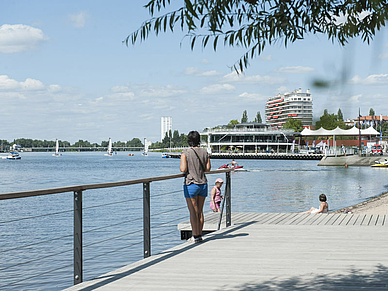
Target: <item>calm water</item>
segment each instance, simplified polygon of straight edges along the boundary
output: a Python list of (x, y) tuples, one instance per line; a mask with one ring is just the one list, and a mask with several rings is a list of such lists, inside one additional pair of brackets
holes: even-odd
[[(73, 240), (73, 193), (65, 193), (37, 197), (0, 201), (0, 290), (58, 290), (72, 285), (73, 279), (72, 254)], [(232, 173), (232, 212), (293, 212), (305, 210), (319, 205), (318, 196), (321, 192), (327, 195), (330, 208), (336, 209), (357, 203), (370, 197), (388, 191), (388, 169), (382, 169), (351, 167), (347, 169), (340, 167), (318, 167), (316, 161), (236, 160), (249, 171)], [(179, 173), (179, 159), (162, 159), (160, 155), (151, 153), (147, 158), (137, 153), (131, 157), (124, 151), (113, 157), (107, 157), (100, 153), (66, 153), (57, 159), (48, 153), (23, 153), (20, 161), (0, 160), (0, 193), (74, 185), (126, 180)], [(84, 281), (142, 258), (142, 184), (123, 187), (85, 191), (83, 196), (84, 246)], [(189, 218), (181, 190), (182, 178), (169, 181), (151, 183), (152, 255), (182, 242), (176, 228), (177, 223)], [(213, 170), (229, 160), (212, 160)], [(223, 174), (207, 176), (211, 185), (218, 176), (224, 178)], [(210, 211), (208, 198), (205, 205), (205, 212)], [(32, 217), (39, 216), (32, 219), (22, 219)]]

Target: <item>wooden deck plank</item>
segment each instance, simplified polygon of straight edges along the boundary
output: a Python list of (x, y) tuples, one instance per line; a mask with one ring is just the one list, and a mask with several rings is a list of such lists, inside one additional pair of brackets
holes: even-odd
[(336, 225), (338, 226), (342, 225), (343, 220), (346, 218), (347, 218), (347, 214), (342, 213), (338, 215), (338, 219), (336, 219), (336, 221), (332, 223), (332, 225)]
[(366, 215), (361, 225), (364, 226), (368, 226), (372, 218), (372, 214), (366, 214)]
[(366, 215), (365, 214), (362, 214), (358, 215), (358, 216), (354, 224), (352, 225), (360, 226), (363, 222), (364, 219)]
[(352, 214), (348, 214), (350, 213), (346, 214), (347, 217), (342, 221), (342, 225), (346, 226), (349, 225), (350, 225), (350, 221), (354, 218), (354, 215)]
[(275, 221), (281, 219), (281, 217), (285, 215), (284, 213), (275, 213), (275, 215), (271, 216), (271, 218), (263, 223), (264, 224), (275, 224)]
[(299, 214), (297, 213), (287, 213), (289, 214), (280, 220), (275, 223), (279, 225), (284, 225), (286, 223), (290, 220), (294, 218)]
[(310, 225), (319, 225), (321, 221), (325, 219), (328, 214), (317, 214), (317, 219), (316, 219), (310, 223), (312, 224)]
[[(356, 216), (348, 214), (346, 218), (341, 215), (333, 215), (330, 220), (326, 215), (318, 215), (319, 224), (313, 225), (294, 224), (294, 225), (279, 224), (281, 217), (297, 222), (294, 218), (302, 217), (298, 214), (286, 214), (282, 216), (271, 214), (265, 214), (266, 218), (255, 224), (252, 214), (245, 217), (252, 223), (240, 224), (206, 235), (202, 244), (190, 244), (186, 242), (155, 255), (92, 280), (71, 287), (66, 291), (85, 290), (114, 291), (119, 290), (206, 290), (309, 290), (313, 288), (317, 290), (386, 290), (388, 285), (388, 253), (386, 249), (388, 234), (385, 227), (376, 227), (370, 223), (364, 227), (355, 227), (345, 224)], [(326, 255), (317, 263), (317, 246), (324, 246)], [(223, 265), (222, 272), (218, 272), (215, 280), (214, 270), (218, 269)], [(191, 276), (194, 269), (197, 276)], [(347, 225), (344, 227), (337, 227), (337, 225)]]
[(281, 224), (281, 222), (288, 219), (294, 215), (293, 213), (283, 213), (283, 215), (278, 217), (277, 219), (272, 222), (272, 224)]
[(283, 224), (285, 225), (289, 225), (296, 221), (301, 217), (305, 215), (305, 214), (300, 213), (296, 213), (298, 214), (293, 217), (288, 221)]

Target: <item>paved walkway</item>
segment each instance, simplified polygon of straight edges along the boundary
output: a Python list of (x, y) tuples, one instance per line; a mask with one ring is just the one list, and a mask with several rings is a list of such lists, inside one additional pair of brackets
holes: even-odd
[(66, 290), (222, 290), (388, 290), (388, 224), (386, 216), (339, 214), (318, 214), (314, 215), (304, 214), (232, 214), (233, 226), (208, 235), (202, 244), (183, 243), (162, 253), (140, 261), (95, 279), (72, 287)]

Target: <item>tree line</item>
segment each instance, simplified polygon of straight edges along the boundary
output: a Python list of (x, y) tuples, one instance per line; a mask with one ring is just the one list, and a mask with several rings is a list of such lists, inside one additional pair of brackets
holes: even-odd
[[(316, 121), (315, 126), (317, 130), (322, 127), (328, 130), (334, 129), (338, 127), (342, 129), (348, 129), (354, 126), (345, 125), (344, 116), (341, 109), (339, 107), (337, 114), (329, 112), (326, 108), (323, 113), (320, 119)], [(284, 123), (284, 128), (293, 130), (296, 132), (300, 132), (303, 130), (303, 126), (301, 120), (292, 118), (289, 118), (285, 124)], [(384, 136), (388, 136), (388, 122), (382, 123), (380, 128), (379, 119), (376, 119), (376, 124), (375, 129), (382, 132)], [(229, 121), (228, 125), (233, 125), (245, 123), (249, 123), (248, 118), (247, 112), (248, 111), (244, 110), (241, 118), (241, 122), (235, 119)], [(255, 118), (251, 123), (254, 122), (262, 123), (260, 112), (258, 111)], [(373, 108), (370, 108), (369, 112), (369, 116), (375, 116), (375, 112)], [(361, 124), (362, 129), (369, 127), (365, 124)]]
[[(0, 140), (0, 150), (8, 150), (11, 146), (15, 144), (23, 148), (42, 148), (55, 147), (56, 142), (52, 140), (42, 140), (34, 139), (18, 138), (10, 142), (6, 140)], [(166, 135), (162, 142), (158, 142), (152, 143), (150, 147), (155, 149), (159, 148), (180, 147), (187, 146), (187, 137), (184, 133), (180, 134), (178, 130), (174, 130), (172, 133), (171, 130)], [(100, 147), (107, 148), (109, 141), (103, 141), (99, 144), (80, 139), (72, 144), (68, 141), (59, 140), (59, 147), (90, 148), (98, 148)], [(138, 138), (132, 138), (131, 140), (125, 141), (118, 141), (112, 142), (112, 146), (116, 148), (125, 147), (131, 147), (140, 148), (144, 147), (144, 143)]]

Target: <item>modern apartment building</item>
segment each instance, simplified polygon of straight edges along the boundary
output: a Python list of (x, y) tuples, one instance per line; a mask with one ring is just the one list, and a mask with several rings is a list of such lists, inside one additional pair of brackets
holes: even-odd
[(171, 130), (172, 132), (172, 117), (161, 117), (161, 141), (163, 140), (166, 134), (167, 133)]
[(301, 120), (303, 127), (312, 125), (313, 121), (313, 106), (312, 97), (309, 88), (306, 93), (302, 93), (302, 91), (299, 87), (299, 89), (292, 92), (291, 93), (279, 94), (275, 97), (270, 97), (266, 103), (265, 112), (265, 116), (266, 124), (270, 125), (272, 128), (277, 129), (282, 128), (289, 118), (293, 118)]

